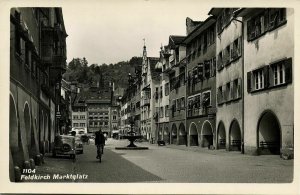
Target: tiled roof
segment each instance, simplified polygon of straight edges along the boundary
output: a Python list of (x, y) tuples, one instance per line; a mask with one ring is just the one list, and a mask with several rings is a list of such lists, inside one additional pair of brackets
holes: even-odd
[(169, 42), (170, 44), (170, 39), (175, 45), (179, 44), (184, 40), (185, 36), (172, 35), (171, 34), (169, 38)]

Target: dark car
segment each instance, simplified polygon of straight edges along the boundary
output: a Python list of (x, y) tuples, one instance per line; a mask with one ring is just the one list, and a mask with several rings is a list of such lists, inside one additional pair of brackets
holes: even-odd
[(57, 155), (71, 155), (69, 156), (73, 159), (77, 158), (76, 157), (75, 141), (75, 137), (74, 136), (64, 135), (57, 135), (56, 137), (55, 135), (54, 146), (52, 150), (52, 154), (54, 158)]

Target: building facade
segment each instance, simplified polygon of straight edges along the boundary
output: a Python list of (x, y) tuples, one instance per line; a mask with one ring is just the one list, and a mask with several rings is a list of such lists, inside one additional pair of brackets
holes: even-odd
[(142, 73), (141, 94), (141, 133), (144, 137), (145, 139), (150, 140), (153, 142), (156, 138), (157, 132), (155, 121), (154, 119), (153, 121), (153, 116), (155, 109), (155, 98), (153, 98), (153, 95), (157, 86), (159, 86), (159, 71), (155, 67), (159, 59), (158, 58), (150, 57), (147, 56), (146, 46), (144, 46), (143, 51)]
[(167, 64), (166, 66), (167, 61), (165, 56), (170, 56), (164, 52), (166, 51), (162, 48), (161, 47), (160, 55), (160, 59), (156, 66), (161, 68), (163, 70), (160, 74), (160, 83), (154, 95), (157, 104), (156, 111), (154, 118), (157, 122), (156, 127), (158, 129), (157, 140), (162, 140), (169, 144), (170, 142), (169, 120), (169, 112), (170, 114), (169, 105), (169, 97), (170, 89), (169, 78), (168, 74), (164, 72), (166, 68)]
[(62, 134), (68, 134), (71, 130), (72, 122), (72, 115), (71, 96), (71, 88), (69, 84), (63, 79), (62, 78), (61, 85), (61, 96), (60, 100), (59, 109), (57, 113), (56, 112), (56, 117), (59, 118), (59, 129), (60, 129)]
[(72, 107), (72, 127), (81, 127), (86, 128), (88, 127), (87, 118), (88, 118), (87, 111), (87, 106), (85, 101), (86, 100), (81, 97), (79, 97), (74, 103)]
[(294, 13), (293, 9), (285, 8), (269, 8), (267, 9), (240, 9), (237, 16), (243, 18), (244, 72), (244, 92), (245, 106), (244, 117), (245, 115), (244, 135), (245, 153), (254, 154), (281, 154), (285, 153), (287, 149), (293, 150), (294, 146), (294, 83), (293, 79), (294, 61)]
[(183, 36), (172, 36), (172, 34), (169, 38), (168, 51), (165, 52), (168, 53), (169, 51), (168, 64), (169, 64), (165, 71), (169, 76), (170, 89), (169, 100), (169, 106), (171, 110), (169, 116), (170, 141), (171, 144), (183, 145), (187, 145), (186, 117), (186, 66), (187, 61), (186, 56), (186, 46), (182, 42), (185, 37)]
[(103, 133), (108, 135), (109, 137), (110, 135), (110, 128), (110, 107), (111, 103), (110, 100), (98, 99), (87, 99), (86, 103), (87, 105), (87, 113), (88, 121), (87, 119), (88, 125), (88, 133), (93, 133), (97, 131), (101, 128)]
[(190, 146), (212, 147), (214, 143), (214, 141), (216, 118), (216, 60), (215, 56), (216, 52), (215, 35), (215, 29), (216, 23), (214, 17), (208, 17), (205, 21), (200, 24), (191, 32), (187, 36), (184, 41), (186, 45), (187, 55), (187, 83), (186, 87), (187, 107), (187, 116), (188, 144)]
[(217, 114), (215, 138), (215, 147), (219, 149), (223, 148), (225, 144), (226, 150), (234, 150), (243, 151), (243, 143), (244, 131), (243, 118), (244, 112), (243, 107), (244, 103), (242, 85), (243, 87), (243, 70), (242, 39), (242, 24), (240, 21), (241, 18), (234, 19), (233, 12), (237, 9), (233, 8), (213, 8), (209, 13), (217, 18), (216, 29), (216, 50), (217, 66), (216, 79), (217, 101), (217, 106), (218, 112)]
[(19, 169), (28, 168), (29, 160), (34, 163), (38, 163), (38, 156), (42, 153), (50, 152), (55, 135), (61, 133), (59, 127), (59, 121), (56, 116), (58, 111), (61, 98), (61, 80), (66, 68), (66, 44), (65, 40), (67, 36), (64, 26), (62, 11), (60, 8), (12, 8), (10, 12), (10, 112), (10, 130), (9, 134), (10, 138), (9, 144), (10, 148), (10, 177), (11, 181), (19, 180), (14, 176), (14, 167), (18, 167)]
[[(170, 36), (168, 45), (161, 48), (160, 57), (155, 65), (150, 65), (145, 46), (143, 56), (141, 95), (141, 132), (146, 138), (154, 141), (163, 140), (167, 143), (181, 145), (207, 147), (211, 149), (222, 149), (250, 154), (293, 154), (294, 144), (294, 83), (293, 79), (294, 59), (294, 14), (293, 9), (281, 8), (212, 8), (208, 14), (208, 18), (204, 21), (194, 21), (189, 18), (186, 19), (186, 36)], [(125, 110), (133, 103), (124, 99)], [(159, 74), (159, 77), (154, 77), (152, 73)]]

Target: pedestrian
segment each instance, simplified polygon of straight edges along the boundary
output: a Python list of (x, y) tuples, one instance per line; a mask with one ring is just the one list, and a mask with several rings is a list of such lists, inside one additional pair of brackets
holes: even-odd
[(99, 158), (98, 154), (98, 150), (101, 150), (101, 154), (103, 154), (103, 151), (105, 143), (105, 138), (103, 133), (101, 127), (100, 127), (99, 131), (95, 132), (95, 144), (97, 148), (97, 158), (96, 156), (97, 160)]

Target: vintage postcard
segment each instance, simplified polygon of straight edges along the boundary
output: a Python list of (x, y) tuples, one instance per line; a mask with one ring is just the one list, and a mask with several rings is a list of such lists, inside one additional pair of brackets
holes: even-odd
[(299, 193), (299, 179), (297, 157), (297, 135), (296, 126), (297, 106), (296, 73), (300, 71), (297, 66), (298, 2), (232, 2), (214, 1), (210, 3), (203, 1), (159, 0), (97, 1), (75, 1), (39, 1), (33, 2), (1, 1), (1, 40), (2, 88), (1, 120), (4, 124), (1, 139), (1, 188), (6, 193), (92, 193), (151, 194), (160, 193), (183, 194), (295, 194)]

